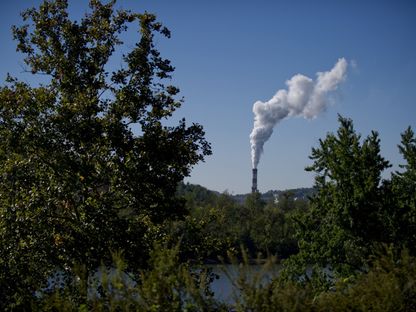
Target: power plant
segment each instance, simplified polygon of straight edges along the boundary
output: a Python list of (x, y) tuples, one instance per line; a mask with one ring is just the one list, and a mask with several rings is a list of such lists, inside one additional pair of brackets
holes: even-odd
[(257, 168), (253, 168), (252, 171), (252, 193), (258, 192), (257, 191)]

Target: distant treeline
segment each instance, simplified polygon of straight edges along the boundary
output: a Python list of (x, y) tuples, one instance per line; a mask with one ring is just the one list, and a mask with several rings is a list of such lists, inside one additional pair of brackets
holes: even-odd
[[(181, 183), (178, 188), (178, 196), (185, 198), (189, 215), (181, 226), (187, 229), (198, 229), (199, 233), (184, 231), (181, 242), (183, 248), (190, 247), (186, 257), (197, 257), (192, 248), (206, 250), (205, 261), (218, 262), (220, 258), (227, 258), (227, 253), (231, 251), (238, 253), (242, 247), (246, 248), (249, 255), (253, 258), (275, 255), (281, 258), (285, 258), (298, 251), (297, 242), (294, 236), (293, 216), (308, 210), (309, 198), (313, 193), (313, 188), (305, 188), (282, 191), (270, 191), (266, 193), (253, 193), (237, 195), (216, 192), (199, 185)], [(175, 225), (180, 227), (181, 221)]]

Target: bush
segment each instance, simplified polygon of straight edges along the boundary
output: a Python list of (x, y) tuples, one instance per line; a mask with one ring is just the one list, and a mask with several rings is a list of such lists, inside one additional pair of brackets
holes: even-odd
[[(209, 287), (212, 277), (209, 271), (191, 268), (188, 264), (179, 262), (179, 246), (169, 249), (156, 245), (149, 260), (149, 269), (141, 271), (138, 277), (132, 276), (125, 272), (126, 265), (120, 253), (114, 253), (114, 267), (110, 269), (101, 267), (101, 274), (87, 278), (82, 273), (68, 281), (71, 281), (62, 288), (56, 288), (51, 291), (46, 291), (39, 296), (38, 302), (34, 303), (32, 309), (42, 311), (139, 311), (215, 311), (225, 310), (224, 306), (215, 301)], [(79, 296), (87, 291), (89, 296)], [(86, 302), (81, 301), (84, 297), (88, 298)], [(83, 272), (79, 268), (73, 272)]]

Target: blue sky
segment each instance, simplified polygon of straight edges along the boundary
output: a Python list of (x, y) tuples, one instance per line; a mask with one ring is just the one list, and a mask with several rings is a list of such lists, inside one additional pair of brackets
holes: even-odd
[[(116, 5), (139, 12), (147, 11), (155, 13), (160, 21), (172, 31), (172, 39), (157, 38), (157, 45), (164, 56), (170, 59), (176, 68), (172, 82), (179, 87), (185, 99), (184, 105), (175, 115), (175, 120), (185, 116), (188, 122), (198, 122), (204, 126), (207, 139), (212, 143), (213, 155), (195, 167), (188, 181), (222, 192), (243, 193), (251, 190), (251, 167), (249, 135), (253, 126), (252, 104), (257, 100), (266, 101), (285, 85), (286, 81), (298, 72), (314, 79), (316, 72), (330, 70), (340, 57), (345, 57), (350, 63), (346, 80), (332, 97), (332, 102), (328, 109), (313, 120), (294, 118), (284, 120), (275, 127), (273, 135), (266, 144), (258, 169), (259, 191), (312, 186), (314, 174), (303, 171), (310, 162), (308, 157), (313, 146), (330, 131), (337, 131), (337, 113), (353, 119), (358, 132), (365, 136), (373, 129), (380, 133), (383, 156), (392, 162), (394, 170), (402, 161), (397, 148), (401, 132), (409, 125), (416, 129), (416, 2), (411, 0), (371, 1), (222, 1), (122, 0)], [(25, 7), (37, 5), (41, 1), (0, 1), (0, 37), (1, 43), (0, 76), (3, 80), (7, 71), (25, 81), (36, 81), (27, 74), (22, 73), (22, 56), (16, 53), (10, 30), (11, 24), (21, 24), (19, 14)], [(70, 1), (71, 14), (78, 18), (87, 7), (87, 1)], [(127, 47), (133, 45), (135, 33), (131, 30), (126, 39)]]

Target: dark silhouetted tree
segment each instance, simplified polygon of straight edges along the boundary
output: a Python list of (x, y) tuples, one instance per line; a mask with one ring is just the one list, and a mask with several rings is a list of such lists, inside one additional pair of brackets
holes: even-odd
[[(169, 30), (161, 25), (151, 13), (138, 14), (123, 10), (114, 11), (115, 0), (104, 4), (97, 0), (90, 0), (90, 11), (79, 22), (69, 19), (67, 0), (43, 1), (40, 7), (27, 10), (22, 15), (27, 24), (13, 29), (18, 51), (24, 54), (28, 71), (36, 75), (46, 75), (47, 82), (38, 86), (32, 86), (9, 76), (0, 91), (0, 301), (21, 304), (46, 282), (47, 277), (58, 268), (69, 273), (76, 262), (85, 265), (88, 271), (96, 269), (101, 262), (111, 263), (111, 250), (123, 250), (130, 271), (134, 271), (143, 265), (153, 241), (162, 237), (161, 225), (164, 220), (181, 217), (185, 211), (183, 202), (174, 196), (178, 183), (189, 174), (192, 167), (211, 153), (201, 125), (186, 126), (184, 119), (176, 126), (165, 127), (163, 123), (183, 102), (176, 99), (179, 89), (165, 83), (174, 69), (169, 60), (162, 58), (154, 43), (154, 35), (170, 36)], [(130, 23), (139, 23), (137, 42), (122, 60), (122, 68), (110, 72), (109, 61), (117, 47), (122, 44), (120, 37)], [(139, 130), (133, 132), (132, 125)]]

